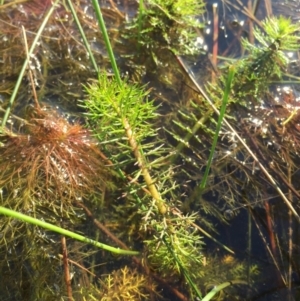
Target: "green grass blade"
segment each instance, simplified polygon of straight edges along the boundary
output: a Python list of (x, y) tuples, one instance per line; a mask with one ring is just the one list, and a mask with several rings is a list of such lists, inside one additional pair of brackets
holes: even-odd
[(213, 157), (217, 143), (219, 134), (224, 116), (225, 114), (226, 106), (228, 102), (229, 96), (231, 90), (231, 86), (234, 76), (235, 72), (234, 67), (230, 67), (229, 70), (228, 77), (227, 77), (225, 89), (220, 110), (220, 114), (219, 116), (215, 134), (214, 136), (213, 143), (211, 148), (209, 157), (205, 172), (201, 182), (197, 189), (197, 192), (201, 194), (206, 185), (209, 172)]
[(219, 285), (218, 285), (211, 290), (201, 301), (208, 301), (212, 299), (216, 294), (225, 288), (231, 285), (236, 284), (242, 284), (247, 285), (247, 282), (240, 280), (235, 280), (231, 281), (225, 282)]
[(76, 12), (72, 3), (72, 0), (67, 0), (69, 6), (74, 19), (76, 24), (82, 37), (84, 44), (91, 60), (93, 66), (96, 72), (99, 73), (99, 69), (94, 56), (91, 50), (91, 48), (88, 42), (85, 34), (79, 20)]
[(189, 274), (185, 268), (183, 266), (181, 262), (174, 252), (173, 248), (169, 244), (165, 238), (165, 236), (163, 236), (162, 239), (164, 243), (168, 249), (169, 251), (172, 255), (179, 266), (181, 270), (181, 271), (185, 277), (187, 282), (188, 282), (194, 291), (197, 297), (198, 297), (200, 301), (202, 297), (202, 295), (201, 293), (195, 284), (192, 280)]
[(62, 235), (67, 236), (85, 243), (91, 244), (97, 247), (113, 253), (125, 255), (137, 255), (140, 253), (136, 251), (125, 250), (117, 248), (112, 247), (96, 241), (68, 230), (62, 228), (46, 222), (40, 220), (18, 212), (4, 207), (0, 206), (0, 214), (1, 214), (15, 218), (34, 225), (39, 226), (48, 230), (58, 233)]
[(142, 33), (143, 22), (144, 14), (144, 2), (143, 0), (139, 0), (139, 4), (138, 21), (138, 40), (137, 47), (139, 53), (141, 44), (140, 44)]
[(121, 86), (122, 84), (121, 78), (120, 75), (116, 62), (115, 58), (111, 45), (108, 35), (104, 20), (102, 15), (100, 6), (97, 0), (92, 0), (93, 5), (98, 22), (100, 29), (103, 35), (104, 40), (107, 50), (111, 63), (113, 71), (115, 75), (118, 85)]
[(41, 25), (40, 26), (38, 31), (36, 35), (28, 52), (28, 56), (26, 58), (24, 62), (17, 81), (15, 86), (11, 97), (7, 108), (1, 124), (2, 130), (5, 126), (8, 118), (13, 104), (17, 95), (17, 93), (21, 84), (25, 71), (29, 62), (31, 56), (34, 50), (43, 31), (45, 27), (59, 0), (56, 0), (51, 7), (47, 13)]

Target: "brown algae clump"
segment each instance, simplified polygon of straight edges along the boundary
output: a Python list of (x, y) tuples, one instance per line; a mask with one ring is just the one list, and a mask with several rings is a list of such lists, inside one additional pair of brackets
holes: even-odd
[(107, 175), (107, 167), (105, 167), (103, 156), (88, 130), (83, 128), (79, 123), (71, 124), (53, 109), (34, 109), (31, 119), (23, 125), (20, 133), (15, 134), (8, 130), (1, 138), (2, 144), (0, 151), (0, 184), (3, 189), (5, 205), (19, 204), (14, 209), (28, 209), (38, 204), (45, 203), (61, 207), (65, 203), (69, 204), (73, 201), (80, 201), (92, 194), (102, 192), (105, 187), (105, 179)]

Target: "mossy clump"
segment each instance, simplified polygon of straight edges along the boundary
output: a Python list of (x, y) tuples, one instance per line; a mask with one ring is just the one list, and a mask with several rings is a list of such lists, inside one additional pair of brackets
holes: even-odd
[(202, 0), (175, 0), (177, 1), (170, 0), (166, 1), (162, 0), (150, 0), (144, 1), (144, 5), (140, 5), (137, 17), (132, 22), (129, 26), (131, 31), (127, 36), (132, 36), (136, 35), (139, 44), (151, 49), (165, 47), (179, 54), (191, 54), (199, 51), (195, 45), (196, 32), (194, 28), (202, 28), (203, 26), (197, 17), (201, 15), (204, 11), (204, 4)]

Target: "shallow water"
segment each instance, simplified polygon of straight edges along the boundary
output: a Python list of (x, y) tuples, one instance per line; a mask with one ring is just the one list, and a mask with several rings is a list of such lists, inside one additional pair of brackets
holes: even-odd
[[(286, 233), (289, 227), (286, 208), (273, 189), (264, 181), (258, 191), (243, 192), (247, 189), (247, 180), (241, 172), (241, 177), (231, 169), (234, 159), (230, 159), (216, 168), (215, 174), (211, 179), (212, 189), (206, 193), (206, 202), (217, 203), (216, 207), (221, 209), (219, 214), (232, 217), (227, 226), (215, 217), (210, 217), (219, 232), (217, 239), (235, 251), (234, 258), (261, 266), (261, 274), (251, 288), (240, 287), (223, 296), (225, 300), (257, 300), (261, 301), (282, 300), (287, 294), (287, 290), (280, 282), (279, 276), (266, 248), (270, 243), (270, 234), (266, 225), (266, 216), (272, 216), (275, 230), (282, 254), (277, 254), (281, 263), (280, 270), (286, 269), (287, 260), (284, 256), (288, 249)], [(75, 25), (70, 12), (61, 6), (50, 20), (31, 61), (31, 67), (34, 72), (38, 97), (42, 103), (58, 108), (60, 112), (66, 112), (71, 120), (82, 120), (82, 109), (78, 107), (79, 101), (85, 98), (82, 86), (96, 76)], [(110, 30), (110, 35), (121, 72), (139, 83), (147, 83), (152, 89), (151, 95), (160, 106), (159, 111), (163, 116), (160, 121), (161, 128), (171, 126), (172, 113), (184, 108), (189, 112), (190, 107), (186, 105), (188, 98), (196, 98), (197, 93), (188, 75), (170, 51), (163, 49), (156, 53), (157, 60), (139, 52), (119, 34), (123, 28), (124, 19), (133, 17), (136, 5), (134, 1), (120, 1), (117, 5), (121, 11), (117, 14), (110, 9), (109, 1), (104, 1), (105, 10), (104, 15)], [(1, 47), (0, 96), (2, 105), (5, 109), (24, 59), (24, 47), (19, 26), (24, 25), (28, 35), (27, 39), (30, 44), (45, 12), (46, 6), (33, 6), (25, 3), (1, 11), (0, 21), (1, 35)], [(231, 58), (241, 56), (240, 38), (248, 36), (250, 27), (242, 25), (247, 21), (247, 16), (232, 6), (227, 6), (219, 2), (219, 55)], [(208, 13), (205, 17), (206, 25), (203, 35), (203, 54), (199, 55), (182, 57), (183, 61), (193, 74), (202, 88), (210, 78), (212, 71), (211, 58), (206, 54), (212, 52), (212, 16), (211, 1), (207, 2)], [(111, 69), (98, 27), (95, 22), (89, 2), (81, 1), (78, 7), (78, 12), (97, 62), (101, 69), (111, 73)], [(207, 158), (211, 144), (210, 139), (204, 136), (200, 150), (197, 154), (198, 141), (194, 140), (195, 149), (186, 153), (199, 164), (195, 168), (182, 159), (181, 164), (192, 176), (192, 181), (183, 184), (182, 195), (186, 197), (199, 181), (204, 170), (203, 159)], [(26, 116), (26, 110), (33, 102), (29, 79), (25, 77), (19, 91), (17, 100), (12, 113), (22, 117)], [(92, 255), (95, 251), (89, 247), (73, 244), (71, 250), (77, 260), (89, 268), (92, 260), (101, 263), (102, 254)], [(227, 273), (222, 270), (222, 266), (227, 267), (222, 260), (226, 254), (219, 246), (205, 238), (207, 246), (205, 252), (210, 256), (218, 258), (214, 263), (221, 273)], [(230, 185), (225, 182), (224, 170), (233, 175), (232, 182), (240, 199), (238, 203), (232, 206), (229, 199), (232, 193), (229, 189)], [(121, 261), (106, 255), (105, 260), (109, 264), (102, 270), (95, 267), (95, 273), (104, 274), (110, 272), (112, 266), (122, 266)], [(111, 208), (103, 208), (96, 211), (100, 219), (103, 209), (103, 221), (112, 229), (122, 232), (109, 218)], [(43, 253), (53, 263), (57, 250), (56, 246), (48, 242), (49, 246)], [(242, 153), (238, 159), (252, 168), (258, 179), (262, 179), (259, 171), (247, 161), (247, 157)], [(262, 0), (257, 10), (257, 18), (262, 19), (267, 13)], [(231, 145), (221, 140), (219, 154), (215, 156), (219, 159), (224, 156), (223, 151)], [(251, 249), (249, 250), (248, 214), (252, 215)], [(23, 300), (21, 295), (5, 293), (6, 300)], [(175, 142), (161, 129), (159, 133), (170, 145)], [(294, 287), (299, 281), (298, 267), (296, 263), (293, 278)], [(83, 282), (80, 269), (74, 266), (76, 273), (75, 281)], [(264, 200), (270, 198), (271, 212), (267, 212)], [(185, 210), (194, 209), (205, 215), (195, 203)], [(91, 224), (88, 224), (88, 234), (95, 234)], [(187, 181), (186, 175), (179, 174), (178, 180)], [(28, 263), (24, 268), (30, 275), (32, 268)], [(81, 231), (87, 226), (80, 224), (77, 231)], [(91, 258), (85, 259), (84, 253), (91, 253)], [(298, 225), (295, 221), (293, 225), (296, 234)], [(176, 299), (166, 292), (164, 297)], [(297, 245), (297, 237), (294, 233), (294, 244)], [(295, 287), (294, 298), (297, 301), (297, 291)], [(295, 250), (295, 262), (298, 250), (296, 245)], [(103, 234), (100, 239), (108, 240)], [(293, 1), (291, 6), (298, 5)], [(248, 203), (254, 204), (251, 209)], [(218, 176), (218, 168), (222, 171)], [(277, 11), (282, 12), (282, 6)], [(136, 241), (133, 246), (138, 245)]]

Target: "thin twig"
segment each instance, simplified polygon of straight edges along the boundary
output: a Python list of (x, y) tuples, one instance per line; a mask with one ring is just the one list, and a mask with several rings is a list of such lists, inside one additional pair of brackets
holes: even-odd
[(67, 251), (66, 240), (65, 236), (61, 236), (62, 251), (63, 261), (64, 271), (64, 275), (66, 286), (68, 301), (73, 301), (72, 290), (70, 274), (68, 260), (68, 255)]
[(26, 34), (24, 26), (22, 24), (21, 29), (22, 27), (22, 31), (24, 42), (24, 44), (27, 60), (29, 62), (28, 67), (29, 76), (32, 89), (32, 91), (36, 108), (40, 110), (40, 106), (39, 104), (37, 95), (34, 82), (32, 70), (30, 64), (30, 58), (28, 48), (28, 46)]
[[(287, 301), (292, 301), (292, 280), (293, 282), (292, 275), (293, 269), (292, 265), (293, 247), (293, 222), (291, 210), (288, 210), (288, 225), (289, 223), (288, 232), (288, 267), (287, 280), (288, 294)], [(291, 182), (292, 174), (291, 170), (291, 166), (289, 166), (288, 169), (288, 180), (290, 184)], [(292, 192), (290, 189), (288, 193), (290, 198), (292, 198)]]
[[(253, 21), (250, 17), (248, 20), (248, 29), (249, 27), (248, 32), (249, 30), (248, 38), (250, 43), (254, 45), (254, 33), (253, 35), (254, 31)], [(252, 6), (252, 0), (248, 0), (248, 10), (253, 12), (254, 17), (255, 15), (255, 7)]]
[[(239, 11), (243, 13), (260, 27), (263, 28), (262, 23), (262, 22), (257, 19), (254, 14), (252, 10), (250, 10), (243, 4), (241, 0), (236, 0), (236, 2), (241, 6), (236, 5), (233, 1), (228, 1), (227, 3)], [(256, 7), (256, 5), (253, 6)], [(240, 8), (243, 7), (243, 9)]]
[(214, 66), (216, 67), (217, 65), (218, 45), (219, 27), (218, 9), (217, 11), (218, 4), (216, 3), (215, 3), (212, 5), (213, 11), (213, 44), (212, 61)]
[(251, 211), (252, 218), (258, 230), (259, 234), (261, 238), (264, 243), (265, 246), (277, 270), (278, 271), (282, 281), (282, 284), (283, 282), (285, 286), (286, 284), (286, 282), (281, 272), (281, 269), (267, 241), (266, 240), (265, 236), (258, 223), (257, 220), (253, 214), (253, 211), (251, 207), (249, 207), (250, 213)]
[[(96, 277), (98, 276), (87, 269), (87, 268), (75, 261), (70, 259), (71, 258), (67, 258), (68, 262), (71, 263), (71, 264), (76, 266), (80, 269), (94, 277)], [(60, 258), (63, 258), (63, 255), (62, 254), (58, 254), (59, 259)]]
[(272, 8), (272, 2), (268, 0), (265, 0), (265, 7), (267, 12), (267, 16), (271, 16), (273, 15)]

